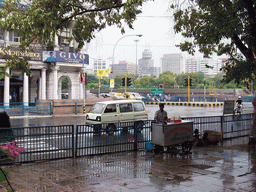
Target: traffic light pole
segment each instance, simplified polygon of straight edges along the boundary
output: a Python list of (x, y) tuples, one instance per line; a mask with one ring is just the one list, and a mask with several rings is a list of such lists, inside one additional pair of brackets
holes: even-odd
[(125, 94), (127, 91), (127, 75), (125, 75)]
[(190, 76), (188, 76), (188, 103), (190, 103)]

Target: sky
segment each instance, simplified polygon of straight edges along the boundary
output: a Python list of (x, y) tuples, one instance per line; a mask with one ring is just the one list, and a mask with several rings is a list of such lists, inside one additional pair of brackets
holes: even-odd
[[(152, 58), (154, 62), (155, 67), (160, 67), (160, 60), (163, 56), (163, 54), (181, 53), (180, 49), (175, 46), (185, 39), (179, 34), (175, 34), (173, 29), (174, 23), (173, 18), (171, 13), (168, 13), (168, 5), (169, 1), (165, 0), (159, 1), (148, 1), (143, 4), (142, 9), (142, 14), (138, 15), (136, 20), (133, 25), (134, 29), (129, 29), (128, 25), (125, 28), (126, 33), (123, 35), (121, 34), (121, 30), (116, 27), (112, 26), (105, 29), (97, 33), (95, 40), (94, 38), (88, 46), (87, 44), (86, 52), (91, 59), (112, 59), (114, 51), (114, 59), (115, 63), (119, 63), (119, 61), (124, 61), (136, 63), (136, 44), (135, 40), (139, 40), (137, 43), (137, 61), (142, 57), (142, 53), (147, 47), (152, 53)], [(142, 37), (134, 36), (137, 34), (142, 34)], [(184, 56), (188, 55), (185, 51)], [(93, 60), (90, 60), (91, 65)]]

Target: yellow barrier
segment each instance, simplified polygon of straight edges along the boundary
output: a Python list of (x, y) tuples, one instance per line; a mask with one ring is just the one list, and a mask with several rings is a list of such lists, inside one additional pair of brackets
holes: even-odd
[[(195, 103), (179, 102), (161, 102), (162, 103), (166, 104), (164, 105), (180, 106), (188, 106), (203, 107), (213, 107), (222, 106), (225, 104), (223, 103), (206, 103), (208, 104), (200, 103)], [(159, 102), (146, 102), (146, 104), (157, 105), (158, 105), (161, 103)]]

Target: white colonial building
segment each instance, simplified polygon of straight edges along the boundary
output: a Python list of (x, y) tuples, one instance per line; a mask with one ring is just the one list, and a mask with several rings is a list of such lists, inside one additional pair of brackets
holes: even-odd
[[(81, 81), (81, 74), (86, 72), (86, 67), (89, 63), (89, 55), (80, 52), (75, 41), (68, 42), (67, 38), (71, 36), (71, 29), (68, 29), (60, 32), (60, 36), (55, 38), (55, 46), (49, 49), (40, 45), (35, 41), (33, 45), (34, 49), (34, 52), (27, 51), (25, 54), (20, 51), (18, 47), (19, 43), (19, 38), (15, 32), (2, 30), (0, 33), (0, 67), (5, 67), (6, 63), (5, 58), (16, 54), (20, 57), (27, 57), (32, 72), (29, 77), (27, 74), (23, 74), (19, 71), (15, 71), (8, 69), (5, 71), (12, 75), (10, 79), (7, 75), (0, 80), (0, 102), (4, 103), (4, 106), (9, 106), (10, 96), (15, 91), (17, 95), (17, 102), (24, 102), (25, 105), (29, 105), (29, 102), (34, 102), (37, 100), (50, 100), (61, 99), (62, 93), (61, 85), (63, 78), (67, 78), (68, 82), (68, 99), (83, 99), (85, 96), (85, 92), (84, 85)], [(9, 51), (6, 47), (11, 44), (13, 46)]]

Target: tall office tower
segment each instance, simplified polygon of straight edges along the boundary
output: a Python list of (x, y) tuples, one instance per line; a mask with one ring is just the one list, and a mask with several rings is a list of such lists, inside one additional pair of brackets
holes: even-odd
[(194, 58), (188, 58), (186, 59), (185, 60), (185, 71), (184, 69), (185, 73), (187, 72), (190, 73), (194, 72), (192, 73), (198, 72), (198, 60)]
[[(111, 65), (111, 60), (107, 59), (96, 59), (93, 61), (94, 75), (97, 75), (97, 69), (106, 69), (110, 67)], [(108, 74), (107, 76), (109, 76)]]
[[(153, 67), (154, 69), (154, 61), (152, 59), (152, 52), (150, 52), (150, 50), (146, 48), (142, 53), (142, 57), (143, 58), (139, 59), (138, 73), (140, 77), (141, 76), (151, 74), (153, 73), (154, 75), (154, 70), (152, 70)], [(152, 69), (150, 70), (149, 70), (150, 68)]]
[(119, 64), (115, 64), (111, 65), (112, 70), (112, 74), (110, 74), (110, 78), (113, 78), (117, 76), (118, 75), (125, 74), (123, 73), (128, 73), (135, 74), (135, 68), (136, 70), (135, 64), (134, 64), (130, 62), (124, 61), (120, 61)]
[(183, 70), (183, 57), (181, 53), (177, 53), (175, 54), (164, 54), (162, 58), (162, 72), (167, 71), (169, 71), (173, 73), (180, 74)]

